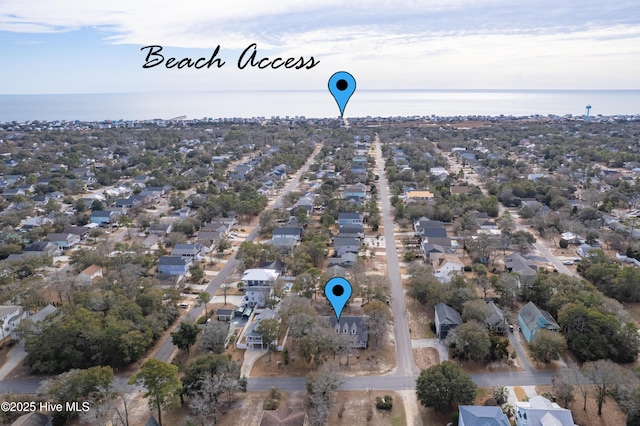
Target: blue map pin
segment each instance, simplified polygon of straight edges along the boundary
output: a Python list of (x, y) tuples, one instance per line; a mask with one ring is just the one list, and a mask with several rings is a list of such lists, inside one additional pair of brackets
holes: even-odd
[(352, 286), (347, 279), (340, 277), (334, 277), (328, 281), (325, 287), (325, 295), (333, 308), (337, 318), (339, 319), (342, 311), (349, 299), (352, 293)]
[(356, 82), (353, 76), (347, 72), (341, 71), (332, 75), (329, 80), (328, 85), (329, 90), (339, 106), (341, 118), (343, 116), (346, 105), (356, 88)]

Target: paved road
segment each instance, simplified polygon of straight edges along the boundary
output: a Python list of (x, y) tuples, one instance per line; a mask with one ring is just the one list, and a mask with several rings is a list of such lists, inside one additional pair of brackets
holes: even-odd
[[(498, 373), (484, 373), (470, 374), (473, 380), (479, 387), (492, 387), (500, 385), (509, 386), (544, 385), (551, 384), (554, 371), (538, 371), (522, 372)], [(415, 390), (417, 375), (404, 376), (395, 374), (380, 376), (370, 376), (346, 377), (340, 390), (364, 390), (368, 388), (375, 390)], [(276, 386), (286, 392), (305, 389), (305, 377), (288, 377), (286, 378), (249, 378), (247, 391), (266, 391)]]
[[(314, 152), (307, 161), (281, 193), (273, 202), (272, 208), (277, 208), (281, 206), (284, 199), (291, 191), (295, 189), (301, 176), (307, 172), (310, 166), (314, 161), (315, 157), (320, 151), (321, 147), (320, 143)], [(233, 272), (238, 263), (234, 254), (205, 289), (212, 297), (220, 286)], [(175, 351), (178, 350), (170, 338), (168, 337), (153, 357), (164, 362), (168, 362)], [(187, 314), (186, 319), (192, 321), (196, 320), (204, 313), (204, 306), (192, 308)], [(257, 236), (260, 229), (258, 224), (246, 238), (246, 241), (253, 241)], [(177, 324), (172, 331), (177, 331), (179, 324)]]
[(414, 362), (405, 304), (395, 240), (393, 222), (389, 197), (388, 184), (384, 168), (385, 163), (383, 159), (379, 137), (376, 133), (375, 141), (376, 157), (379, 179), (381, 210), (383, 220), (388, 273), (391, 286), (391, 305), (394, 321), (394, 330), (397, 367), (395, 374), (399, 376), (406, 376), (420, 373)]

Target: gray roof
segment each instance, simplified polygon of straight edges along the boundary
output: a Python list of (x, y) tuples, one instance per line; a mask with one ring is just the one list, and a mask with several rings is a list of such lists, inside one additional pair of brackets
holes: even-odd
[(501, 407), (495, 406), (472, 406), (462, 405), (458, 407), (459, 409), (459, 417), (463, 422), (464, 426), (509, 426), (510, 424), (506, 415), (502, 412)]
[(442, 302), (435, 305), (434, 309), (441, 324), (459, 325), (462, 324), (462, 320), (460, 314), (455, 310), (446, 304)]
[(529, 301), (524, 307), (520, 309), (518, 313), (524, 322), (530, 330), (536, 329), (538, 320), (541, 316), (554, 328), (559, 328), (558, 324), (555, 321), (551, 315), (546, 311), (539, 309), (533, 302)]
[(339, 212), (338, 216), (338, 220), (343, 219), (362, 219), (362, 217), (363, 217), (361, 213), (353, 212)]
[(183, 266), (187, 265), (187, 261), (181, 257), (177, 256), (161, 256), (157, 265)]
[(504, 313), (498, 307), (493, 301), (492, 301), (488, 303), (488, 305), (491, 309), (491, 315), (486, 319), (486, 323), (489, 325), (496, 325), (505, 321)]
[(333, 241), (333, 245), (334, 247), (345, 246), (359, 246), (363, 243), (358, 238), (350, 237), (341, 237), (337, 236), (339, 237), (334, 237)]
[(272, 233), (273, 236), (281, 236), (283, 235), (288, 236), (301, 237), (300, 236), (302, 232), (302, 228), (297, 226), (288, 226), (290, 227), (285, 227), (275, 228)]
[[(356, 334), (359, 341), (368, 342), (368, 332), (366, 324), (366, 316), (341, 316), (339, 321), (340, 329), (341, 331), (346, 325), (350, 331), (355, 324), (356, 330)], [(336, 329), (335, 328), (338, 320), (335, 316), (330, 316), (329, 319), (332, 328)]]
[(58, 308), (50, 304), (49, 304), (37, 313), (29, 317), (29, 318), (32, 322), (36, 323), (43, 320), (49, 315), (57, 311), (59, 309)]

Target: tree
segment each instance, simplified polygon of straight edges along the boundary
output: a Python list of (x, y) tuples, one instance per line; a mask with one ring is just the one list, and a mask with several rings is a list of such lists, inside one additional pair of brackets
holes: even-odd
[(482, 300), (477, 299), (468, 301), (463, 304), (463, 309), (461, 317), (466, 322), (472, 320), (482, 323), (490, 316), (492, 312), (491, 307), (487, 303)]
[(127, 232), (128, 238), (131, 238), (131, 229), (133, 226), (133, 221), (129, 216), (122, 214), (118, 219), (118, 225), (127, 228)]
[(505, 210), (504, 212), (497, 221), (498, 222), (498, 226), (501, 231), (503, 235), (508, 235), (516, 229), (516, 225), (515, 221), (511, 215), (510, 212)]
[(332, 393), (336, 391), (343, 383), (342, 377), (336, 372), (329, 368), (324, 368), (318, 372), (307, 375), (306, 387), (309, 394), (309, 401), (310, 405), (309, 416), (312, 424), (320, 426), (326, 424), (330, 409)]
[(219, 354), (225, 351), (225, 344), (229, 329), (229, 326), (223, 322), (215, 322), (207, 325), (200, 341), (200, 349), (204, 352), (211, 352)]
[(148, 400), (150, 406), (157, 408), (158, 414), (158, 423), (162, 426), (161, 407), (169, 408), (174, 407), (179, 403), (178, 397), (183, 385), (178, 377), (178, 367), (152, 358), (150, 358), (142, 364), (141, 368), (137, 373), (130, 377), (129, 384), (136, 384), (140, 383), (148, 390), (144, 395)]
[(383, 340), (385, 337), (387, 332), (387, 328), (392, 318), (387, 305), (379, 300), (373, 300), (365, 306), (364, 311), (366, 315), (365, 320), (367, 327), (368, 335), (374, 337), (374, 347), (377, 348), (378, 342)]
[(171, 335), (173, 344), (177, 346), (181, 350), (186, 350), (188, 354), (190, 347), (196, 342), (200, 329), (196, 324), (191, 324), (186, 322), (182, 322), (179, 328), (176, 332), (172, 332)]
[(452, 409), (453, 403), (461, 405), (469, 405), (473, 404), (478, 389), (468, 374), (461, 369), (454, 361), (447, 360), (426, 370), (422, 370), (417, 380), (416, 389), (416, 395), (421, 404), (426, 407), (432, 407), (439, 412), (444, 412)]
[[(92, 367), (87, 369), (73, 369), (61, 374), (55, 378), (44, 381), (38, 392), (49, 396), (51, 400), (69, 402), (84, 401), (86, 397), (96, 392), (99, 388), (110, 386), (113, 380), (113, 370), (109, 367)], [(65, 411), (56, 414), (57, 420), (67, 420), (75, 414), (74, 412), (67, 412), (65, 407)]]
[(573, 383), (570, 372), (565, 370), (561, 370), (554, 374), (552, 381), (553, 387), (554, 392), (558, 399), (564, 401), (564, 408), (568, 408), (568, 403), (574, 400), (574, 394)]
[(457, 356), (463, 359), (470, 359), (474, 361), (481, 361), (488, 357), (490, 350), (491, 344), (486, 327), (476, 321), (472, 320), (457, 327), (447, 335), (446, 342), (455, 347), (455, 352)]
[[(199, 306), (203, 305), (205, 309), (205, 318), (209, 318), (208, 310), (207, 305), (211, 299), (211, 296), (209, 292), (204, 291), (199, 293), (197, 299), (196, 298), (197, 306)], [(226, 301), (225, 304), (226, 306)]]
[(200, 282), (203, 278), (204, 278), (205, 274), (204, 270), (200, 262), (194, 262), (189, 268), (189, 272), (196, 283)]
[(277, 347), (277, 344), (281, 330), (281, 325), (279, 320), (275, 318), (262, 319), (256, 328), (256, 332), (260, 334), (262, 338), (263, 345), (267, 343), (267, 347), (269, 355), (269, 361), (271, 361), (271, 353), (275, 351)]
[(89, 398), (91, 405), (91, 409), (84, 412), (80, 415), (82, 422), (90, 424), (107, 424), (110, 422), (113, 424), (121, 424), (124, 426), (129, 426), (129, 416), (127, 395), (135, 391), (135, 387), (129, 384), (127, 379), (122, 377), (115, 377), (112, 383), (106, 386), (100, 386), (96, 390)]
[(529, 347), (531, 354), (534, 359), (545, 363), (549, 363), (553, 360), (559, 359), (559, 354), (567, 348), (566, 340), (564, 338), (561, 334), (552, 332), (548, 330), (543, 329), (535, 336)]
[(607, 396), (611, 395), (615, 388), (632, 382), (631, 373), (620, 366), (609, 360), (601, 360), (585, 363), (582, 368), (583, 373), (591, 382), (595, 387), (595, 396), (598, 408), (598, 415), (602, 415), (602, 408)]
[(498, 404), (498, 405), (502, 405), (503, 404), (507, 401), (508, 397), (508, 390), (506, 386), (501, 385), (494, 388), (493, 395), (494, 398)]

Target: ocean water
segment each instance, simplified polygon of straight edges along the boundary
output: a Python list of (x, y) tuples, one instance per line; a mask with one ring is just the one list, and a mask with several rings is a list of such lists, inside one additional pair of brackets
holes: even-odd
[[(0, 95), (0, 122), (38, 120), (81, 120), (86, 121), (119, 120), (167, 119), (184, 116), (190, 119), (243, 117), (302, 116), (309, 118), (337, 117), (339, 113), (338, 107), (328, 91), (220, 91), (213, 92), (122, 93), (112, 94)], [(345, 109), (345, 117), (364, 117), (488, 115), (493, 116), (503, 115), (524, 116), (538, 114), (572, 115), (583, 116), (587, 105), (591, 105), (590, 115), (640, 115), (640, 90), (361, 90), (354, 93)]]

